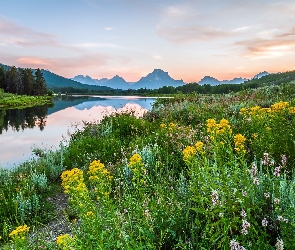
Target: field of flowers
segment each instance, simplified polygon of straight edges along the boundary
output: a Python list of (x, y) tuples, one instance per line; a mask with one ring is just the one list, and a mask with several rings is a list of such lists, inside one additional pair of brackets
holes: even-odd
[[(34, 162), (28, 162), (11, 172), (0, 170), (0, 217), (0, 234), (4, 249), (230, 249), (234, 250), (251, 249), (295, 249), (295, 149), (295, 82), (273, 86), (269, 86), (228, 95), (179, 95), (172, 99), (159, 99), (151, 111), (139, 119), (130, 114), (123, 114), (107, 117), (99, 124), (85, 124), (84, 129), (75, 131), (66, 147), (62, 146), (59, 152), (47, 152)], [(39, 224), (51, 219), (48, 215), (53, 208), (45, 201), (47, 196), (59, 191), (59, 185), (68, 196), (71, 213), (67, 214), (71, 229), (71, 234), (62, 234), (53, 242), (30, 238), (30, 232), (38, 229)]]

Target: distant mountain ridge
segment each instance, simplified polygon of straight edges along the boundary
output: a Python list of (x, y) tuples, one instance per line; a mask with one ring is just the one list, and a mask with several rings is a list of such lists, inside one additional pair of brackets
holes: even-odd
[[(46, 82), (46, 87), (50, 89), (66, 87), (71, 87), (79, 89), (101, 90), (112, 90), (112, 88), (105, 86), (101, 86), (93, 85), (83, 84), (80, 82), (72, 80), (56, 74), (47, 70), (41, 69), (41, 71)], [(12, 66), (5, 65), (1, 63), (0, 62), (0, 67), (3, 66), (5, 70), (9, 70)], [(33, 73), (37, 70), (36, 69), (32, 69)]]
[(121, 77), (117, 75), (110, 79), (105, 78), (99, 79), (101, 80), (96, 79), (92, 79), (92, 78), (88, 76), (78, 75), (70, 79), (80, 82), (80, 83), (93, 85), (94, 84), (98, 85), (102, 85), (116, 89), (128, 90), (129, 89), (138, 89), (142, 88), (151, 89), (157, 89), (166, 86), (171, 86), (176, 87), (181, 86), (185, 84), (182, 80), (176, 80), (170, 77), (168, 73), (160, 69), (155, 69), (145, 77), (143, 77), (138, 81), (134, 83), (127, 82)]
[(264, 76), (269, 75), (269, 73), (265, 71), (261, 72), (257, 74), (252, 78), (254, 79), (258, 79)]
[(46, 82), (47, 88), (51, 88), (52, 89), (56, 87), (71, 87), (81, 89), (100, 90), (112, 90), (112, 89), (106, 86), (99, 86), (95, 85), (83, 84), (80, 82), (69, 79), (58, 75), (51, 72), (47, 70), (43, 70), (43, 68), (41, 71)]
[[(47, 70), (42, 69), (41, 71), (46, 82), (47, 88), (52, 89), (62, 87), (71, 87), (79, 89), (84, 89), (104, 91), (125, 90), (131, 89), (133, 90), (142, 88), (151, 89), (157, 89), (161, 88), (165, 86), (171, 86), (176, 87), (181, 86), (185, 84), (182, 80), (176, 80), (169, 76), (168, 72), (166, 72), (160, 69), (155, 69), (150, 73), (147, 76), (143, 77), (138, 81), (134, 83), (126, 82), (125, 79), (117, 75), (110, 79), (105, 78), (99, 79), (93, 79), (89, 76), (78, 75), (73, 78), (69, 79), (58, 75), (54, 73)], [(242, 83), (251, 79), (244, 78), (239, 77), (231, 80), (224, 80), (220, 81), (213, 77), (209, 76), (206, 76), (197, 83), (200, 85), (208, 84), (214, 86), (222, 84), (238, 84)], [(264, 71), (257, 74), (252, 78), (253, 79), (258, 79), (269, 74), (268, 72)], [(7, 70), (11, 67), (0, 63), (0, 66), (3, 66)]]
[[(205, 77), (201, 79), (198, 83), (199, 85), (203, 85), (208, 84), (212, 86), (214, 86), (222, 84), (240, 84), (246, 82), (244, 81), (252, 80), (250, 79), (245, 78), (237, 77), (239, 78), (234, 78), (231, 80), (224, 80), (220, 81), (213, 77), (209, 76), (205, 76)], [(264, 71), (255, 75), (252, 79), (258, 79), (264, 76), (269, 75), (269, 73), (265, 71)]]

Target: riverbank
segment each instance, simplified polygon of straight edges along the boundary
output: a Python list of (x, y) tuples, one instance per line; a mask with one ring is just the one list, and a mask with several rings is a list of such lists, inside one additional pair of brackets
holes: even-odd
[[(288, 83), (277, 86), (268, 86), (253, 90), (246, 90), (235, 94), (221, 95), (178, 95), (170, 99), (158, 99), (152, 110), (139, 119), (129, 114), (116, 114), (106, 117), (99, 123), (85, 123), (85, 127), (73, 133), (67, 146), (61, 146), (58, 151), (50, 151), (34, 150), (40, 157), (34, 161), (27, 162), (12, 171), (0, 170), (1, 199), (0, 234), (8, 249), (12, 245), (24, 249), (168, 249), (229, 249), (234, 246), (255, 249), (274, 249), (283, 244), (288, 249), (292, 249), (295, 229), (294, 161), (295, 121), (294, 83)], [(34, 234), (41, 227), (55, 220), (58, 215), (54, 212), (52, 198), (63, 190), (70, 199), (70, 203), (64, 213), (71, 227), (71, 231), (60, 231), (58, 237), (47, 240), (40, 235)], [(11, 234), (16, 227), (26, 225), (30, 226), (30, 230), (23, 227)]]
[(0, 109), (24, 108), (29, 107), (37, 106), (52, 103), (52, 96), (33, 96), (19, 95), (7, 93), (2, 93), (0, 99)]

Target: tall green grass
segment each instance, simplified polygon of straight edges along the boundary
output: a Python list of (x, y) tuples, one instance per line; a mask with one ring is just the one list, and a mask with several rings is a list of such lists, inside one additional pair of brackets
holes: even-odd
[[(60, 151), (44, 153), (38, 161), (25, 164), (22, 169), (16, 169), (11, 172), (1, 171), (1, 191), (5, 198), (1, 204), (7, 212), (2, 215), (2, 241), (10, 242), (6, 247), (17, 246), (27, 249), (39, 248), (56, 249), (293, 249), (295, 245), (295, 198), (294, 145), (295, 123), (294, 82), (277, 86), (271, 86), (225, 95), (179, 95), (172, 99), (158, 100), (153, 109), (142, 118), (137, 118), (130, 114), (115, 115), (104, 118), (100, 124), (88, 123), (84, 128), (73, 133), (66, 147), (62, 147)], [(34, 226), (36, 221), (42, 221), (42, 206), (46, 207), (40, 198), (49, 194), (50, 187), (60, 181), (65, 193), (69, 196), (71, 234), (62, 234), (53, 242), (38, 240), (36, 244), (26, 235), (22, 241), (9, 236), (13, 229), (25, 224)], [(7, 211), (14, 211), (11, 218)], [(24, 216), (31, 214), (30, 218)]]

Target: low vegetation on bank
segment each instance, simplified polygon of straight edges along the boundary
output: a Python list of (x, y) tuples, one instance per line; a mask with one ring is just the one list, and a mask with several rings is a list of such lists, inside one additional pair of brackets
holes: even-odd
[[(57, 152), (36, 150), (38, 159), (24, 163), (12, 171), (0, 170), (0, 236), (3, 249), (210, 249), (293, 249), (295, 244), (295, 174), (294, 170), (295, 160), (294, 142), (295, 138), (295, 82), (290, 82), (277, 85), (270, 85), (229, 94), (218, 95), (182, 94), (169, 99), (159, 99), (150, 112), (146, 113), (143, 118), (137, 118), (130, 114), (118, 114), (104, 118), (100, 124), (88, 123), (81, 129), (74, 132), (66, 146), (62, 145)], [(62, 233), (52, 241), (36, 236), (36, 231), (54, 218), (52, 205), (46, 198), (62, 190), (69, 198), (69, 208), (65, 211), (72, 233)]]
[(0, 109), (20, 108), (30, 107), (52, 103), (52, 96), (47, 95), (43, 96), (34, 96), (20, 95), (9, 93), (4, 93), (3, 89), (0, 89)]

